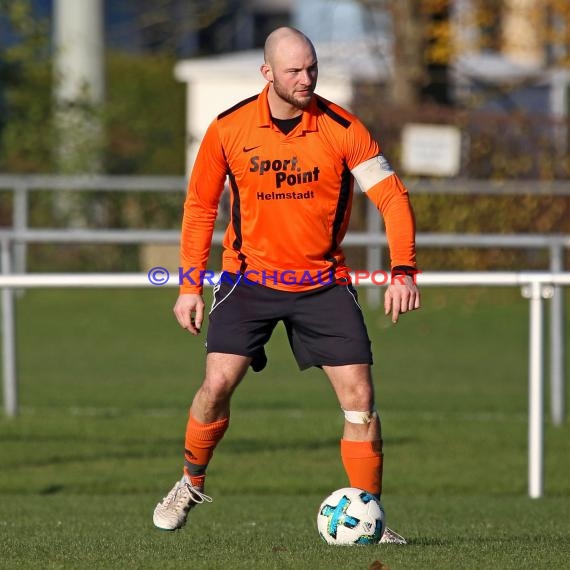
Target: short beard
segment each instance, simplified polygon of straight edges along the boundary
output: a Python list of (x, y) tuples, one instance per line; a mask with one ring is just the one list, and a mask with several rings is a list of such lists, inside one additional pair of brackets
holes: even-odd
[(282, 90), (280, 84), (275, 81), (274, 80), (273, 85), (275, 92), (279, 97), (298, 109), (302, 110), (308, 107), (312, 98), (313, 93), (313, 89), (311, 89), (311, 96), (307, 97), (306, 101), (300, 101), (294, 98), (294, 96)]

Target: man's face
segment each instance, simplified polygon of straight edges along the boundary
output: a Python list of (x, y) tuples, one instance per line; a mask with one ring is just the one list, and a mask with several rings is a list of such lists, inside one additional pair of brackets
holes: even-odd
[(311, 99), (316, 86), (318, 74), (318, 66), (315, 54), (309, 45), (303, 42), (296, 41), (284, 46), (284, 49), (275, 55), (275, 60), (272, 66), (273, 78), (273, 87), (276, 93), (280, 98), (299, 109), (303, 109), (307, 107)]

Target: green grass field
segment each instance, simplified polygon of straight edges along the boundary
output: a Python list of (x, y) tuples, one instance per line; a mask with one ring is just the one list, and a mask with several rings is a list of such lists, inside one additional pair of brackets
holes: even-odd
[(179, 476), (188, 404), (202, 377), (203, 343), (180, 330), (171, 312), (174, 290), (30, 291), (18, 302), (18, 330), (21, 415), (13, 420), (0, 416), (0, 568), (221, 568), (369, 569), (378, 560), (391, 569), (561, 569), (570, 567), (570, 426), (546, 426), (546, 498), (534, 501), (527, 497), (527, 380), (528, 304), (515, 289), (424, 289), (424, 309), (406, 317), (394, 328), (380, 311), (365, 310), (376, 359), (374, 370), (385, 441), (384, 503), (389, 525), (409, 539), (408, 546), (329, 547), (319, 539), (316, 529), (316, 509), (326, 494), (347, 484), (338, 454), (342, 417), (327, 381), (318, 369), (299, 373), (280, 328), (268, 347), (270, 364), (262, 374), (249, 374), (234, 398), (231, 425), (210, 466), (208, 491), (216, 500), (193, 511), (186, 529), (171, 534), (153, 529), (151, 517), (154, 506)]

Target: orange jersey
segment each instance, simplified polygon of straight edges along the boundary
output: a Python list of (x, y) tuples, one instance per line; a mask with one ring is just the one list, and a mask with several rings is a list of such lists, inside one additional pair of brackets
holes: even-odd
[(343, 276), (348, 272), (341, 244), (347, 230), (351, 209), (355, 176), (362, 188), (384, 215), (392, 265), (415, 266), (414, 220), (406, 189), (381, 155), (380, 147), (357, 117), (315, 94), (302, 115), (301, 122), (287, 135), (280, 131), (271, 120), (266, 87), (260, 94), (245, 100), (219, 115), (210, 125), (201, 144), (190, 179), (184, 209), (181, 239), (181, 266), (186, 278), (181, 285), (181, 293), (201, 293), (200, 274), (206, 268), (219, 201), (227, 177), (231, 196), (230, 221), (225, 233), (222, 269), (233, 273), (249, 271), (250, 279), (274, 288), (289, 291), (302, 291), (320, 286), (322, 275)]

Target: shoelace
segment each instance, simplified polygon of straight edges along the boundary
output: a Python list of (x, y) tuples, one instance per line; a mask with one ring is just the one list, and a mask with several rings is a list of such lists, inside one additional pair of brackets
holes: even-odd
[(180, 503), (185, 502), (185, 498), (179, 494), (182, 489), (186, 488), (190, 496), (191, 501), (197, 504), (200, 504), (206, 502), (211, 503), (214, 499), (191, 485), (192, 484), (186, 482), (184, 483), (180, 483), (174, 488), (170, 492), (163, 500), (164, 505), (170, 504), (174, 502)]
[(191, 500), (198, 504), (206, 502), (211, 503), (214, 499), (199, 490), (188, 483), (183, 484), (186, 486), (190, 494)]

